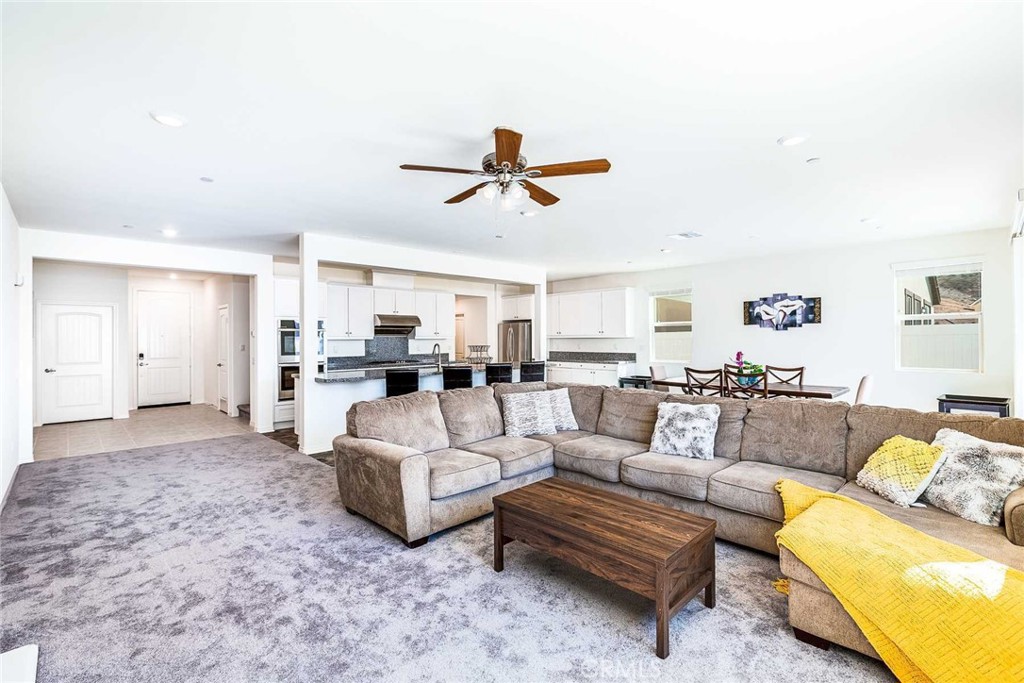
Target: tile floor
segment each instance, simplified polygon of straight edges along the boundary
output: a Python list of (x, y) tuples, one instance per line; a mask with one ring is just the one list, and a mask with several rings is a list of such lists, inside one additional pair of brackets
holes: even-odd
[(183, 405), (148, 408), (131, 411), (128, 419), (114, 420), (103, 420), (45, 425), (34, 429), (34, 460), (43, 460), (205, 439), (251, 432), (253, 428), (243, 419), (230, 417), (209, 405)]

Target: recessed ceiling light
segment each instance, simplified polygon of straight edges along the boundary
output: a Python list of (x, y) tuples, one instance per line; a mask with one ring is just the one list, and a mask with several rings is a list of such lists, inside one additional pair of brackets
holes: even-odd
[(178, 278), (177, 274), (172, 272), (172, 273), (169, 274), (169, 278), (173, 280), (179, 279)]
[(525, 211), (521, 211), (520, 214), (525, 217), (532, 217), (536, 216), (538, 212), (534, 210), (529, 210)]
[(818, 157), (812, 157), (805, 160), (806, 164), (816, 164), (820, 162), (822, 160)]
[(497, 239), (503, 239), (504, 237), (504, 235), (500, 234), (496, 234), (495, 237)]
[(793, 146), (801, 144), (807, 141), (807, 136), (793, 135), (795, 136), (785, 136), (778, 138), (777, 143), (781, 146)]
[(660, 248), (661, 253), (669, 253), (673, 250), (666, 248), (662, 248), (661, 250)]
[(187, 121), (184, 117), (168, 112), (149, 112), (150, 117), (155, 121), (163, 125), (174, 128), (180, 128), (186, 125)]
[(626, 264), (631, 264), (634, 262), (630, 261), (626, 261)]
[(166, 228), (160, 231), (162, 235), (168, 238), (173, 238), (178, 235), (178, 231), (173, 228)]
[(199, 178), (200, 181), (206, 183), (213, 183), (215, 179), (208, 177), (204, 176)]
[(670, 239), (682, 240), (698, 238), (703, 236), (702, 234), (697, 232), (691, 231), (680, 233), (667, 235)]
[(125, 224), (121, 226), (123, 227), (121, 228), (128, 229), (134, 229), (135, 226), (130, 224)]

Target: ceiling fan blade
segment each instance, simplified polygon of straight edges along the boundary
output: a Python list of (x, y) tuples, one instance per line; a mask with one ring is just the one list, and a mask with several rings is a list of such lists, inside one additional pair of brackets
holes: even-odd
[(527, 180), (519, 180), (529, 193), (531, 199), (544, 206), (549, 206), (559, 201), (559, 197), (554, 195), (533, 183)]
[(499, 166), (506, 162), (513, 168), (517, 165), (522, 138), (522, 134), (508, 128), (499, 128), (494, 129), (496, 157), (496, 162)]
[(426, 171), (452, 173), (463, 174), (482, 174), (481, 171), (443, 167), (429, 166), (410, 164), (404, 164), (399, 167), (404, 170), (409, 170)]
[(484, 182), (486, 183), (481, 183), (445, 201), (444, 204), (454, 204), (459, 203), (471, 197), (481, 188), (490, 183)]
[[(606, 158), (590, 160), (535, 166), (526, 169), (525, 172), (532, 177), (544, 178), (558, 176), (603, 173), (608, 172), (611, 167), (610, 163)], [(531, 174), (535, 171), (539, 171), (539, 174)]]

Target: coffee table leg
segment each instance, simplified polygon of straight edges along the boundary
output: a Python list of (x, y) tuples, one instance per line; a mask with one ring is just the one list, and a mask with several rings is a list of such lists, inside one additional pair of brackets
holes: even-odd
[(503, 571), (504, 565), (504, 546), (503, 527), (502, 510), (496, 506), (494, 513), (493, 519), (494, 533), (494, 570), (497, 572)]
[(716, 603), (716, 569), (715, 565), (716, 557), (716, 551), (714, 539), (712, 538), (707, 549), (704, 551), (709, 555), (710, 565), (710, 571), (711, 575), (709, 584), (705, 587), (704, 596), (704, 603), (707, 608), (714, 608)]
[(669, 656), (669, 620), (670, 616), (669, 597), (670, 583), (667, 570), (662, 568), (657, 571), (656, 580), (656, 619), (657, 623), (656, 640), (656, 653), (658, 657), (664, 659)]

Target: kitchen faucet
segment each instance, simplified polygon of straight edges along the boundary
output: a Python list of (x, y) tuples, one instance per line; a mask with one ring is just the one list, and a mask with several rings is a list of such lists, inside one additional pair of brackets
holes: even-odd
[(431, 352), (435, 357), (438, 372), (442, 372), (441, 354), (440, 343), (435, 343)]

